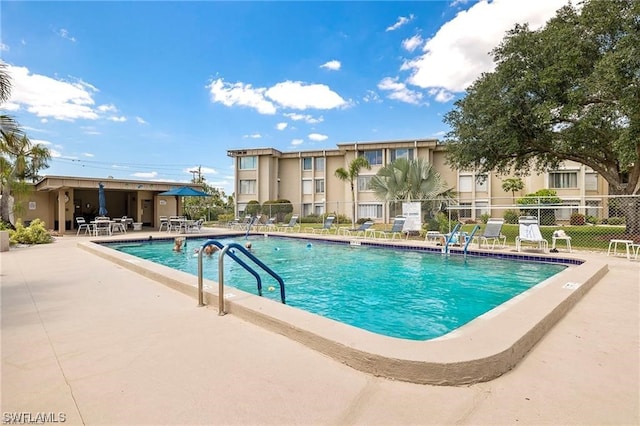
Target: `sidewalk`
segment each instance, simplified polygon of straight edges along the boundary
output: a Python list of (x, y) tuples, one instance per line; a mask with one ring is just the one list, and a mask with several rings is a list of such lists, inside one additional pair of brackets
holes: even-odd
[[(490, 382), (463, 387), (439, 387), (390, 381), (358, 372), (300, 344), (229, 315), (219, 317), (215, 309), (197, 308), (195, 300), (76, 247), (77, 242), (88, 238), (65, 235), (53, 244), (14, 249), (1, 254), (2, 338), (2, 421), (17, 413), (64, 413), (68, 425), (217, 424), (297, 424), (310, 425), (379, 424), (384, 425), (429, 424), (596, 424), (636, 425), (640, 423), (640, 346), (639, 323), (640, 262), (610, 257), (610, 271), (546, 336), (514, 370)], [(604, 254), (579, 255), (603, 258)]]

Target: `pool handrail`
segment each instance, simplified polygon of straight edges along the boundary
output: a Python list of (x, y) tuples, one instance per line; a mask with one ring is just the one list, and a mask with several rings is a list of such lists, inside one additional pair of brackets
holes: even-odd
[(445, 255), (449, 253), (449, 245), (453, 239), (453, 237), (456, 233), (462, 224), (458, 223), (457, 223), (454, 228), (448, 235), (446, 239), (444, 247), (443, 246), (442, 251)]
[(466, 240), (463, 251), (464, 255), (468, 254), (467, 253), (467, 250), (469, 245), (473, 239), (474, 235), (478, 230), (480, 227), (479, 225), (475, 225), (472, 231)]
[[(202, 263), (202, 254), (205, 248), (210, 245), (214, 245), (220, 249), (223, 249), (224, 247), (219, 241), (215, 240), (208, 240), (201, 246), (198, 252), (198, 274), (199, 296), (199, 307), (204, 306), (203, 302), (202, 297), (201, 285), (203, 276)], [(229, 256), (237, 262), (241, 266), (250, 273), (256, 278), (257, 282), (258, 295), (262, 297), (262, 283), (260, 275), (248, 265), (239, 258), (233, 252), (229, 252)]]
[(198, 306), (204, 306), (203, 293), (203, 279), (202, 256), (205, 247), (209, 245), (214, 245), (221, 249), (218, 261), (219, 274), (218, 272), (219, 296), (219, 315), (224, 315), (224, 255), (227, 254), (240, 265), (257, 278), (258, 292), (262, 297), (262, 286), (261, 278), (257, 272), (237, 256), (233, 251), (228, 250), (233, 247), (243, 253), (256, 264), (278, 281), (280, 288), (281, 302), (286, 305), (285, 296), (285, 287), (284, 282), (280, 276), (272, 270), (242, 245), (232, 242), (225, 246), (217, 240), (208, 240), (202, 246), (198, 254)]

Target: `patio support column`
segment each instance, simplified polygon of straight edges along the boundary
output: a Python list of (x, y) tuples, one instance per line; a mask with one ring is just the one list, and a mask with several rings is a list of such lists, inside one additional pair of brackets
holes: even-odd
[(58, 202), (58, 228), (57, 230), (60, 235), (64, 234), (65, 230), (66, 218), (66, 212), (65, 193), (64, 189), (59, 189), (57, 198)]

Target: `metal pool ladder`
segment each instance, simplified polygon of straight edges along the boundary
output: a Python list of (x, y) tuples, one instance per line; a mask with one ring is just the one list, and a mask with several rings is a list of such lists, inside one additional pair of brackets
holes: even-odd
[(224, 306), (224, 256), (228, 255), (256, 278), (259, 297), (262, 296), (262, 281), (260, 276), (255, 270), (236, 255), (234, 251), (228, 251), (232, 248), (239, 250), (241, 252), (271, 276), (278, 281), (280, 289), (281, 301), (285, 305), (285, 287), (284, 282), (281, 277), (261, 261), (242, 245), (232, 242), (225, 246), (217, 240), (207, 240), (201, 247), (198, 253), (198, 306), (204, 306), (203, 287), (203, 264), (202, 259), (204, 248), (210, 245), (214, 245), (221, 249), (218, 260), (218, 271), (219, 315), (225, 315)]

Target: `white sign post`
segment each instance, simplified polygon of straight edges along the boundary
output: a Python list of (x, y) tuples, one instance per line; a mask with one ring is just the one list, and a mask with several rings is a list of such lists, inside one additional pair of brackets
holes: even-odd
[(415, 231), (420, 232), (422, 228), (421, 215), (421, 202), (404, 202), (402, 205), (403, 216), (406, 218), (403, 230), (406, 231)]

